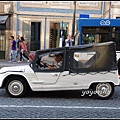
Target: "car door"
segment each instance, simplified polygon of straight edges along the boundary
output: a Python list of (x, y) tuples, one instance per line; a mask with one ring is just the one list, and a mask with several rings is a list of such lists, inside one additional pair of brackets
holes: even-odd
[(39, 55), (38, 54), (35, 61), (34, 59), (34, 70), (36, 77), (37, 75), (38, 81), (39, 83), (44, 84), (49, 84), (47, 85), (51, 84), (55, 84), (57, 81), (59, 77), (61, 72), (63, 71), (64, 67), (63, 63), (62, 66), (59, 68), (52, 70), (54, 69), (50, 69), (42, 64), (41, 61), (50, 65), (51, 65), (54, 60), (55, 62), (54, 58), (54, 54), (55, 54), (57, 53), (51, 54), (48, 52), (50, 51), (46, 52), (45, 52)]
[(39, 81), (40, 82), (42, 83), (40, 84), (55, 84), (57, 81), (60, 74), (60, 72), (54, 72), (51, 71), (47, 72), (35, 72), (36, 75)]

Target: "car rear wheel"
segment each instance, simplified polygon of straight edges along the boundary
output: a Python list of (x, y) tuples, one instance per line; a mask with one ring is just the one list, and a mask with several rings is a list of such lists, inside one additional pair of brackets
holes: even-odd
[(12, 97), (22, 97), (26, 94), (27, 90), (27, 86), (25, 81), (20, 78), (16, 77), (12, 77), (14, 78), (9, 79), (6, 84), (6, 92)]
[(113, 95), (114, 91), (114, 86), (110, 83), (97, 83), (99, 84), (94, 84), (93, 89), (94, 90), (96, 94), (95, 95), (96, 98), (101, 99), (105, 99), (103, 100), (108, 99)]

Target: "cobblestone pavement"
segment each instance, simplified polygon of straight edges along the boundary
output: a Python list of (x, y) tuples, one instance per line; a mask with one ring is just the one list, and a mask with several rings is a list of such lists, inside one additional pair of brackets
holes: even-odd
[(0, 118), (43, 118), (41, 119), (48, 118), (50, 119), (55, 118), (81, 118), (79, 119), (86, 118), (120, 118), (120, 87), (116, 87), (115, 90), (113, 97), (107, 100), (99, 100), (92, 97), (81, 97), (79, 91), (66, 91), (58, 92), (60, 91), (54, 92), (29, 92), (26, 97), (20, 98), (12, 98), (7, 95), (5, 90), (4, 89), (0, 89)]
[[(26, 96), (22, 98), (12, 98), (8, 96), (5, 90), (6, 89), (0, 89), (0, 118), (9, 118), (16, 119), (20, 118), (25, 119), (27, 118), (34, 119), (38, 118), (43, 119), (47, 118), (48, 119), (64, 118), (65, 119), (70, 118), (75, 119), (79, 118), (80, 119), (87, 118), (91, 119), (89, 118), (120, 118), (120, 86), (116, 86), (118, 87), (115, 87), (115, 92), (113, 96), (110, 99), (106, 100), (99, 100), (92, 97), (85, 96), (81, 96), (81, 95), (80, 91), (61, 91), (51, 92), (28, 92), (27, 96)], [(21, 65), (30, 64), (25, 61), (21, 63), (9, 63), (6, 61), (0, 61), (0, 66), (6, 66)]]

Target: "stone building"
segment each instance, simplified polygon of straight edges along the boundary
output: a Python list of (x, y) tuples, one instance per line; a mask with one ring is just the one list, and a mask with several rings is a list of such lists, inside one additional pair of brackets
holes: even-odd
[[(13, 1), (7, 2), (9, 1), (6, 2), (0, 2), (0, 6), (2, 6), (0, 9), (1, 16), (0, 17), (3, 15), (8, 17), (6, 22), (5, 23), (6, 26), (5, 31), (4, 38), (1, 37), (2, 34), (0, 33), (0, 47), (0, 53), (1, 55), (3, 51), (4, 53), (4, 57), (0, 57), (0, 59), (8, 59), (10, 47), (9, 46), (9, 35), (13, 35), (16, 37), (19, 33), (19, 35), (24, 37), (27, 42), (28, 50), (30, 52), (34, 52), (39, 49), (43, 49), (55, 47), (59, 47), (59, 43), (61, 35), (64, 39), (68, 36), (66, 35), (72, 33), (72, 26), (73, 18), (74, 6), (73, 1), (15, 1), (17, 2)], [(112, 2), (108, 1), (76, 1), (76, 19), (79, 18), (80, 13), (81, 14), (89, 14), (90, 18), (114, 18), (119, 17), (119, 8), (119, 4), (115, 1)], [(9, 10), (8, 10), (6, 14), (5, 10), (2, 10), (1, 8), (5, 9), (5, 5), (2, 4), (6, 4), (10, 4)], [(114, 9), (118, 12), (116, 16)], [(0, 32), (1, 32), (2, 29), (0, 27)], [(62, 35), (61, 33), (62, 30)]]
[(10, 34), (12, 34), (10, 19), (11, 21), (13, 14), (12, 10), (13, 12), (12, 2), (7, 1), (3, 1), (3, 3), (1, 0), (0, 5), (0, 59), (4, 59), (8, 57), (7, 56), (9, 52), (9, 45), (10, 47), (8, 40), (9, 42), (9, 38)]

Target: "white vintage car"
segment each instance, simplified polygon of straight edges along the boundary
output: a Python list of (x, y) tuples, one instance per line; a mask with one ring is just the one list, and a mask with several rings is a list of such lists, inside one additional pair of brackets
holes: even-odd
[[(114, 91), (114, 87), (120, 84), (120, 82), (118, 76), (118, 71), (116, 59), (115, 43), (113, 42), (105, 42), (107, 43), (102, 43), (90, 44), (82, 45), (67, 47), (54, 48), (50, 49), (40, 50), (36, 51), (35, 57), (34, 58), (30, 63), (29, 65), (20, 66), (8, 67), (4, 67), (0, 69), (0, 86), (1, 88), (5, 88), (7, 93), (12, 97), (21, 97), (25, 96), (27, 91), (29, 90), (36, 91), (51, 91), (72, 90), (92, 90), (96, 92), (95, 97), (96, 95), (96, 98), (104, 99), (108, 99), (113, 95)], [(53, 69), (49, 69), (47, 65), (46, 64), (42, 64), (43, 61), (49, 63), (47, 64), (51, 64), (54, 60), (54, 55), (57, 54), (62, 54), (63, 59), (62, 60), (62, 64), (60, 68)]]

